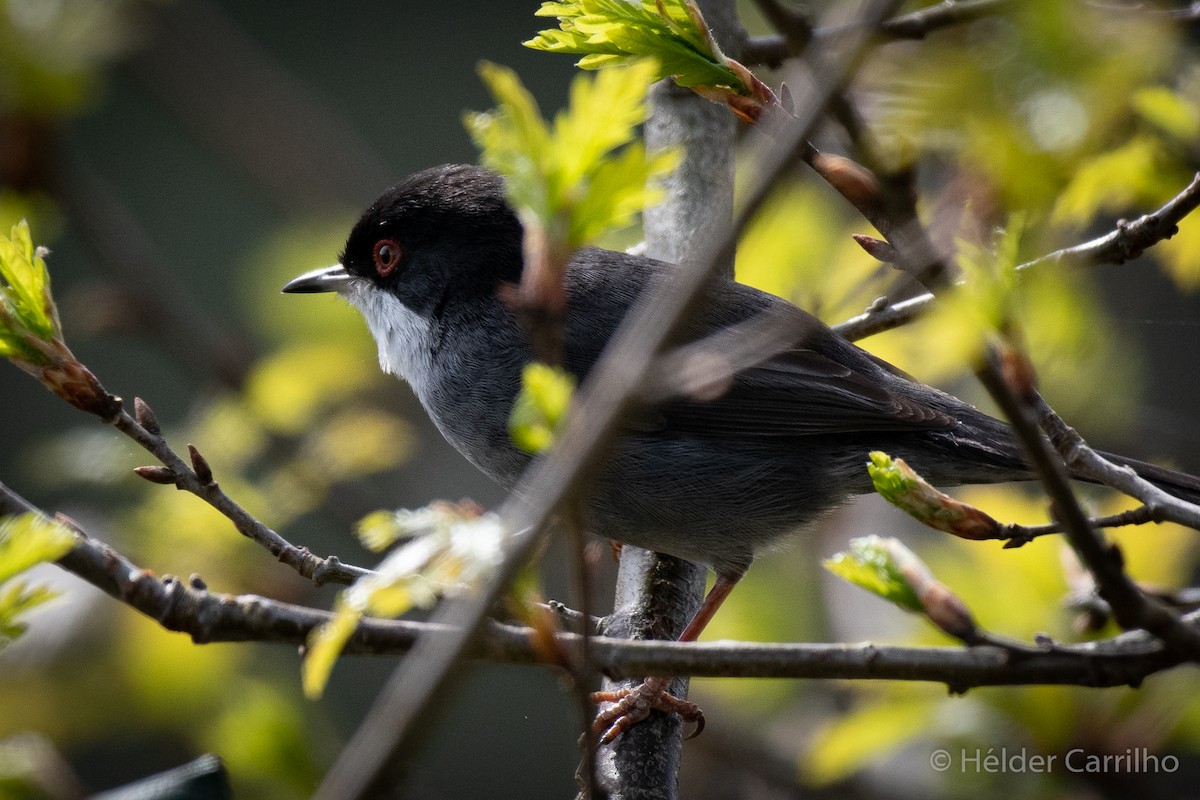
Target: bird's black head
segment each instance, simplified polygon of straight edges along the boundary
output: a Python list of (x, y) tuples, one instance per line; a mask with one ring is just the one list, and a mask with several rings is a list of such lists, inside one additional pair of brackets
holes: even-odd
[(493, 294), (500, 282), (519, 282), (522, 258), (522, 229), (515, 213), (507, 203), (502, 178), (485, 168), (469, 165), (445, 165), (417, 172), (383, 194), (367, 209), (352, 230), (339, 260), (348, 273), (396, 294), (408, 307), (420, 314), (436, 306), (449, 294), (459, 297), (481, 292)]

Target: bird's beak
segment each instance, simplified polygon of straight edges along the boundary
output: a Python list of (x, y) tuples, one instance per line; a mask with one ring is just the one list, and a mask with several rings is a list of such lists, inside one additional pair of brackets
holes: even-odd
[(330, 266), (314, 270), (297, 277), (286, 284), (281, 291), (285, 293), (313, 293), (337, 291), (348, 285), (352, 277), (340, 263)]

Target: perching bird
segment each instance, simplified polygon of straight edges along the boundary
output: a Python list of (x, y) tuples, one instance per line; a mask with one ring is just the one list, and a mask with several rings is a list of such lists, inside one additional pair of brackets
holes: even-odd
[[(865, 465), (869, 451), (881, 450), (903, 459), (933, 484), (990, 483), (1031, 477), (1007, 426), (950, 395), (920, 383), (840, 337), (816, 319), (776, 297), (733, 281), (718, 279), (697, 316), (686, 326), (686, 338), (694, 341), (748, 321), (765, 310), (795, 319), (800, 334), (777, 354), (735, 374), (715, 397), (671, 399), (630, 423), (591, 486), (586, 523), (594, 534), (712, 566), (718, 580), (681, 639), (694, 639), (760, 550), (852, 496), (873, 490)], [(508, 420), (524, 366), (535, 358), (522, 318), (501, 297), (503, 285), (521, 282), (523, 255), (523, 230), (497, 175), (478, 166), (450, 165), (419, 171), (379, 197), (354, 226), (338, 265), (303, 275), (283, 287), (285, 292), (337, 291), (362, 313), (378, 345), (381, 368), (407, 381), (442, 434), (460, 453), (505, 488), (512, 488), (531, 460), (510, 438)], [(586, 247), (573, 255), (565, 275), (567, 304), (562, 333), (563, 366), (583, 380), (641, 291), (672, 265), (625, 253)], [(599, 718), (609, 740), (629, 726), (635, 706), (673, 706), (662, 679), (651, 679), (615, 711)], [(1200, 498), (1200, 480), (1125, 460), (1168, 489), (1193, 500)]]

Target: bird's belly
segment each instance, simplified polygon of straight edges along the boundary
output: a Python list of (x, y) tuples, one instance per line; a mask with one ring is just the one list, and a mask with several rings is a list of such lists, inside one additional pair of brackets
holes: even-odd
[(746, 567), (757, 552), (844, 501), (853, 491), (849, 484), (827, 481), (828, 465), (819, 470), (799, 444), (792, 448), (773, 447), (767, 451), (736, 442), (632, 438), (618, 443), (596, 482), (590, 506), (592, 533), (716, 567)]

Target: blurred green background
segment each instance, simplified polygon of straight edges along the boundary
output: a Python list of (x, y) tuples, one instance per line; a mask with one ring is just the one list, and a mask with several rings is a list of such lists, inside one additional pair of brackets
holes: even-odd
[[(405, 387), (378, 372), (373, 345), (357, 315), (335, 298), (280, 296), (288, 277), (332, 262), (359, 210), (404, 174), (436, 163), (476, 160), (460, 115), (491, 105), (474, 69), (481, 58), (514, 67), (550, 114), (565, 100), (572, 62), (519, 46), (547, 23), (532, 16), (537, 3), (440, 4), (111, 0), (0, 0), (0, 227), (28, 215), (49, 262), (69, 344), (115, 394), (151, 403), (176, 447), (195, 441), (229, 493), (295, 543), (369, 565), (350, 528), (370, 510), (467, 497), (493, 505), (501, 494), (443, 443)], [(1077, 17), (1078, 4), (1051, 2), (1021, 16), (888, 47), (863, 77), (863, 104), (888, 154), (921, 155), (930, 216), (965, 207), (991, 225), (1015, 208), (1027, 211), (1026, 256), (1076, 242), (1166, 200), (1197, 167), (1197, 74), (1190, 30)], [(1135, 691), (1054, 688), (977, 690), (955, 699), (938, 686), (718, 680), (693, 682), (710, 724), (684, 751), (685, 797), (973, 796), (1178, 797), (1200, 774), (1200, 695), (1193, 670), (1176, 670)], [(361, 717), (395, 661), (381, 658), (344, 658), (321, 702), (303, 701), (294, 649), (245, 645), (196, 646), (49, 567), (37, 574), (67, 595), (31, 618), (31, 633), (0, 654), (0, 734), (10, 766), (51, 747), (86, 791), (106, 789), (213, 751), (228, 762), (239, 797), (306, 797)], [(1099, 446), (1200, 471), (1200, 327), (1194, 227), (1169, 257), (1033, 281), (1023, 308), (1049, 400)], [(334, 590), (316, 590), (253, 546), (195, 498), (138, 481), (128, 470), (149, 459), (120, 436), (60, 403), (15, 368), (0, 369), (0, 479), (43, 508), (61, 510), (156, 574), (200, 574), (214, 591), (249, 592), (328, 608)], [(862, 499), (759, 562), (714, 623), (707, 638), (947, 643), (921, 622), (820, 574), (819, 562), (856, 535), (899, 532), (970, 605), (985, 626), (1010, 635), (1079, 638), (1063, 598), (1079, 586), (1077, 569), (1053, 538), (1016, 551), (935, 539), (874, 498)], [(410, 794), (419, 797), (540, 797), (572, 794), (576, 729), (571, 700), (550, 670), (495, 666), (476, 669), (416, 754)], [(847, 238), (867, 226), (802, 173), (748, 236), (739, 256), (739, 274), (838, 322), (899, 284)], [(928, 761), (936, 747), (1103, 753), (1143, 747), (1180, 758), (1171, 775), (935, 773)], [(866, 344), (911, 371), (983, 402), (946, 345), (968, 336), (953, 319), (937, 318)], [(1195, 534), (1159, 527), (1122, 535), (1135, 578), (1168, 587), (1194, 582)], [(1035, 493), (990, 489), (967, 494), (997, 516), (1034, 522), (1044, 513)], [(546, 594), (570, 599), (561, 552), (546, 555)], [(988, 239), (964, 223), (939, 232), (945, 240)], [(0, 775), (0, 797), (28, 795)], [(613, 566), (598, 558), (598, 599)], [(745, 20), (763, 31), (749, 3)]]

